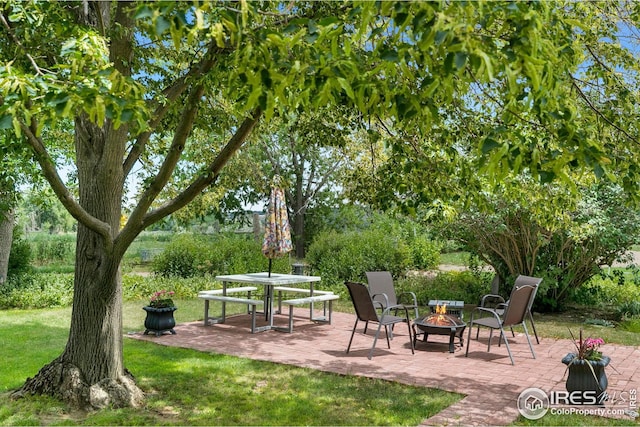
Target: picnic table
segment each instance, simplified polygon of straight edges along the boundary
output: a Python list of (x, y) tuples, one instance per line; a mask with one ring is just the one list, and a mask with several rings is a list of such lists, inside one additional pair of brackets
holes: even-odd
[[(293, 305), (310, 304), (310, 319), (316, 321), (323, 321), (330, 322), (331, 307), (328, 318), (313, 318), (314, 303), (319, 302), (326, 303), (338, 299), (338, 295), (324, 291), (314, 291), (314, 284), (321, 281), (321, 276), (308, 276), (292, 274), (283, 274), (263, 272), (255, 273), (224, 275), (215, 276), (215, 280), (222, 282), (222, 289), (217, 291), (202, 291), (198, 296), (205, 299), (205, 324), (212, 323), (224, 323), (227, 303), (240, 303), (247, 304), (252, 315), (252, 332), (260, 332), (273, 329), (291, 332), (293, 328)], [(305, 294), (306, 297), (286, 300), (279, 299), (279, 306), (282, 304), (289, 305), (289, 324), (287, 328), (275, 327), (273, 322), (274, 310), (274, 291), (285, 292), (297, 292)], [(208, 304), (209, 300), (221, 301), (222, 305), (222, 315), (218, 317), (208, 317)], [(255, 326), (256, 307), (263, 304), (267, 325), (259, 327)], [(250, 292), (258, 288), (252, 285), (264, 286), (264, 299), (261, 301), (251, 298)], [(233, 289), (238, 289), (242, 292), (248, 292), (247, 298), (240, 298), (228, 295), (235, 293)], [(251, 286), (246, 286), (238, 288), (230, 287), (233, 282)], [(304, 287), (295, 287), (295, 285), (308, 285), (308, 289)]]

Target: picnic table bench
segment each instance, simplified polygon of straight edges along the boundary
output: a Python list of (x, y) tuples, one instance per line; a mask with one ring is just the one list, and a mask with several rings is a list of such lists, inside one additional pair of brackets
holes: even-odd
[[(320, 294), (319, 291), (315, 291), (313, 296), (311, 296), (300, 298), (279, 300), (279, 304), (289, 305), (288, 322), (288, 327), (275, 327), (275, 329), (289, 333), (293, 332), (293, 307), (297, 305), (312, 304), (316, 302), (323, 302), (324, 316), (322, 317), (311, 317), (311, 320), (317, 322), (322, 322), (331, 324), (332, 310), (332, 301), (339, 299), (339, 295), (334, 294), (326, 291)], [(327, 314), (327, 302), (328, 304), (328, 317)]]
[[(251, 298), (251, 292), (256, 291), (256, 287), (246, 286), (248, 287), (242, 287), (213, 290), (202, 291), (198, 293), (198, 297), (204, 300), (204, 325), (206, 326), (212, 323), (224, 323), (226, 319), (226, 308), (224, 303), (222, 306), (222, 312), (221, 316), (209, 317), (209, 301), (217, 301), (225, 303), (235, 303), (247, 305), (247, 311), (251, 316), (251, 333), (259, 332), (262, 329), (256, 327), (256, 318), (257, 306), (264, 306), (264, 300)], [(247, 292), (247, 297), (243, 298), (229, 295), (230, 294), (244, 293)]]

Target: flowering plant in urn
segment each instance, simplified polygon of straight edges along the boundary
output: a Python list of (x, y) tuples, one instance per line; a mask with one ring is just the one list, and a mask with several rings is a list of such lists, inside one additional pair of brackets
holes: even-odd
[(599, 349), (604, 343), (603, 338), (593, 338), (589, 337), (585, 339), (583, 337), (583, 332), (581, 328), (579, 338), (577, 341), (570, 330), (570, 332), (574, 340), (574, 344), (576, 348), (576, 353), (568, 353), (567, 358), (574, 360), (601, 361), (603, 356)]
[(175, 293), (173, 291), (162, 290), (155, 292), (152, 296), (150, 300), (149, 306), (155, 308), (166, 308), (175, 306), (174, 302), (172, 298)]
[(605, 368), (610, 362), (610, 358), (600, 352), (600, 346), (604, 344), (603, 338), (588, 338), (584, 339), (582, 330), (580, 330), (580, 335), (577, 341), (571, 332), (576, 351), (568, 354), (562, 359), (562, 363), (567, 365), (567, 369), (568, 375), (566, 383), (566, 390), (572, 393), (578, 392), (577, 398), (575, 403), (586, 404), (602, 404), (607, 398), (606, 390), (608, 385), (608, 380), (606, 375)]
[(174, 317), (174, 313), (177, 309), (172, 298), (174, 294), (174, 291), (161, 290), (153, 294), (151, 298), (148, 306), (142, 307), (147, 313), (144, 324), (146, 329), (144, 334), (154, 333), (157, 337), (168, 331), (172, 334), (176, 333), (174, 329), (176, 323)]

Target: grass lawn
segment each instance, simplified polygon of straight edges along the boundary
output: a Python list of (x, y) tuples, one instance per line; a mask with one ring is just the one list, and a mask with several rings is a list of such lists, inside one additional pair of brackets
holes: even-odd
[(440, 264), (453, 265), (465, 267), (469, 265), (469, 252), (452, 252), (450, 253), (444, 253), (440, 254)]
[[(68, 332), (70, 309), (49, 309), (45, 310), (10, 310), (0, 312), (0, 356), (4, 362), (0, 374), (0, 393), (4, 394), (0, 404), (0, 425), (342, 425), (416, 425), (462, 398), (459, 394), (398, 384), (381, 380), (319, 372), (314, 370), (163, 346), (135, 340), (125, 340), (125, 363), (147, 395), (146, 405), (139, 409), (113, 409), (92, 413), (77, 412), (50, 398), (38, 397), (15, 401), (8, 399), (8, 391), (18, 387), (63, 350)], [(562, 315), (536, 315), (536, 326), (541, 336), (567, 338), (569, 328), (577, 332), (582, 325), (587, 334), (603, 336), (606, 341), (629, 345), (640, 345), (639, 333), (594, 325), (584, 325), (580, 312), (569, 312)], [(573, 415), (548, 415), (534, 422), (520, 417), (514, 425), (638, 425), (632, 421)], [(144, 313), (139, 302), (126, 302), (124, 308), (124, 332), (143, 330)], [(178, 323), (202, 318), (202, 303), (198, 300), (179, 300), (176, 315)], [(348, 311), (341, 303), (336, 309)]]
[[(0, 405), (0, 425), (415, 425), (461, 399), (462, 395), (431, 389), (403, 385), (382, 380), (345, 376), (290, 366), (170, 347), (134, 340), (125, 340), (125, 363), (147, 395), (146, 407), (138, 409), (116, 409), (90, 413), (75, 411), (50, 398), (38, 397), (14, 401), (8, 399), (8, 391), (16, 388), (62, 351), (66, 342), (70, 315), (70, 309), (0, 311), (0, 356), (4, 365), (0, 373), (0, 390), (4, 395)], [(124, 331), (143, 331), (144, 313), (139, 303), (126, 303), (124, 313)], [(175, 314), (179, 322), (199, 319), (202, 314), (202, 301), (177, 301), (180, 310)]]

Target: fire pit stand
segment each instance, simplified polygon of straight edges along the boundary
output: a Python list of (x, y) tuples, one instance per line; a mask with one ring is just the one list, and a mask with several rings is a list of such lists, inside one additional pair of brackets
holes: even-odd
[(414, 333), (414, 348), (419, 334), (423, 335), (423, 342), (427, 342), (428, 334), (443, 335), (449, 335), (449, 352), (454, 354), (455, 346), (454, 342), (456, 337), (460, 339), (460, 344), (463, 348), (464, 344), (463, 333), (466, 327), (466, 323), (456, 316), (447, 314), (440, 315), (436, 314), (431, 314), (415, 320), (412, 325)]
[(429, 300), (428, 305), (432, 313), (436, 312), (437, 307), (445, 306), (447, 314), (455, 315), (461, 319), (463, 318), (464, 301), (452, 300)]

